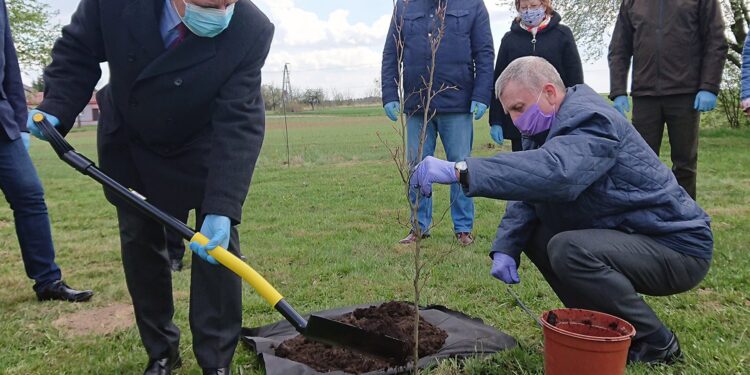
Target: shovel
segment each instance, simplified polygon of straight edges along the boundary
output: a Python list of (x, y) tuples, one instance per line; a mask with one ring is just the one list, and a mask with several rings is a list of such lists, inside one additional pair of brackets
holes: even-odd
[[(283, 297), (275, 288), (250, 266), (220, 246), (207, 252), (212, 257), (246, 281), (301, 334), (308, 339), (331, 345), (347, 348), (362, 353), (388, 359), (403, 360), (408, 350), (405, 342), (386, 335), (366, 331), (355, 326), (314, 315), (307, 320), (300, 315)], [(41, 113), (36, 113), (32, 119), (47, 139), (61, 159), (81, 173), (94, 179), (144, 214), (181, 235), (184, 239), (206, 245), (209, 239), (189, 227), (182, 222), (165, 213), (146, 201), (145, 197), (130, 189), (126, 188), (99, 170), (92, 161), (75, 151)]]

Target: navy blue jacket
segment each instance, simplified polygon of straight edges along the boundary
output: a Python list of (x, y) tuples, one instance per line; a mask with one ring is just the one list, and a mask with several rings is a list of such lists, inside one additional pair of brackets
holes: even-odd
[[(438, 49), (435, 62), (434, 91), (443, 86), (456, 88), (441, 92), (431, 102), (430, 107), (442, 113), (469, 112), (471, 101), (477, 101), (489, 106), (492, 95), (494, 48), (487, 10), (482, 0), (448, 1), (445, 19), (445, 34)], [(395, 13), (386, 39), (383, 55), (381, 84), (384, 104), (399, 100), (397, 81), (398, 77), (397, 28), (403, 16), (403, 26), (401, 34), (404, 45), (403, 57), (404, 79), (403, 85), (406, 98), (405, 109), (408, 113), (423, 107), (419, 91), (425, 87), (422, 79), (429, 80), (428, 67), (431, 63), (432, 57), (429, 41), (429, 35), (438, 29), (435, 18), (437, 0), (410, 0), (405, 10), (403, 0), (399, 0), (396, 5)]]
[(0, 30), (3, 34), (0, 38), (0, 51), (4, 51), (0, 56), (0, 81), (2, 84), (0, 91), (0, 122), (4, 131), (0, 133), (5, 135), (9, 140), (14, 140), (20, 137), (20, 132), (27, 132), (26, 125), (27, 111), (25, 95), (16, 52), (12, 37), (6, 8), (4, 0), (0, 0), (2, 3), (0, 18)]
[[(152, 204), (179, 218), (186, 217), (189, 210), (200, 207), (200, 212), (228, 216), (235, 224), (240, 222), (242, 210), (265, 133), (265, 113), (261, 92), (261, 70), (270, 48), (274, 27), (265, 15), (249, 0), (239, 0), (228, 28), (214, 38), (205, 38), (189, 33), (178, 47), (166, 50), (159, 30), (163, 1), (149, 0), (83, 0), (51, 50), (52, 63), (44, 70), (45, 96), (38, 109), (60, 118), (60, 130), (65, 133), (70, 130), (76, 117), (84, 107), (101, 75), (100, 62), (107, 62), (110, 69), (109, 83), (96, 94), (101, 111), (97, 132), (99, 165), (110, 177), (146, 196)], [(107, 197), (114, 204), (123, 204), (108, 192)]]
[(610, 229), (649, 236), (680, 253), (711, 260), (713, 249), (713, 239), (708, 216), (677, 182), (669, 168), (663, 164), (630, 123), (599, 95), (586, 85), (577, 85), (567, 90), (567, 95), (546, 138), (538, 144), (529, 139), (525, 139), (523, 152), (503, 153), (490, 158), (467, 159), (469, 174), (467, 195), (509, 200), (505, 215), (500, 224), (491, 250), (507, 254), (517, 259), (529, 241), (536, 226), (541, 223), (556, 232), (585, 229)]

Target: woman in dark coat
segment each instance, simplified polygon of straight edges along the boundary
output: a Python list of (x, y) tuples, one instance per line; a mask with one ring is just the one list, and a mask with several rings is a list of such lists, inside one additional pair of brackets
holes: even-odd
[[(511, 29), (503, 37), (497, 57), (493, 82), (497, 79), (507, 66), (515, 59), (526, 56), (537, 56), (545, 58), (557, 69), (566, 87), (572, 86), (583, 83), (583, 73), (582, 64), (574, 38), (570, 28), (561, 24), (561, 16), (554, 11), (550, 0), (514, 0), (518, 15), (511, 25)], [(499, 144), (503, 144), (503, 138), (511, 140), (513, 151), (521, 151), (521, 135), (514, 125), (510, 117), (504, 111), (500, 102), (495, 92), (491, 101), (489, 123), (491, 127), (490, 133), (494, 141)]]

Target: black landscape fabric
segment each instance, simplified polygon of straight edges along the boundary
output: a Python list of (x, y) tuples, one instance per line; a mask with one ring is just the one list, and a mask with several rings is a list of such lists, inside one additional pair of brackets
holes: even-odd
[[(517, 346), (514, 338), (487, 325), (480, 319), (470, 317), (462, 313), (451, 310), (443, 306), (432, 305), (420, 309), (420, 313), (423, 319), (447, 332), (448, 337), (444, 346), (435, 354), (427, 357), (421, 358), (418, 363), (419, 368), (426, 368), (435, 365), (438, 361), (450, 358), (461, 358), (486, 356)], [(276, 323), (256, 328), (243, 328), (241, 339), (252, 351), (258, 354), (267, 375), (315, 375), (321, 373), (306, 365), (283, 358), (275, 356), (274, 349), (283, 342), (297, 335), (295, 329), (286, 321), (281, 321)], [(328, 318), (334, 318), (351, 312), (358, 308), (365, 308), (378, 304), (366, 304), (313, 313)], [(385, 374), (398, 374), (408, 372), (413, 367), (410, 365), (406, 367), (365, 373), (368, 375)], [(343, 372), (327, 372), (328, 375), (336, 375), (347, 374)]]

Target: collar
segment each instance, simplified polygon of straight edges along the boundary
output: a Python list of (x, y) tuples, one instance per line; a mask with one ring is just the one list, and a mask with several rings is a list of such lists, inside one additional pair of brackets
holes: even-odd
[(551, 15), (546, 15), (544, 19), (538, 26), (534, 27), (529, 27), (525, 25), (519, 19), (519, 25), (522, 29), (527, 31), (531, 33), (534, 37), (540, 31), (548, 27), (552, 19)]

